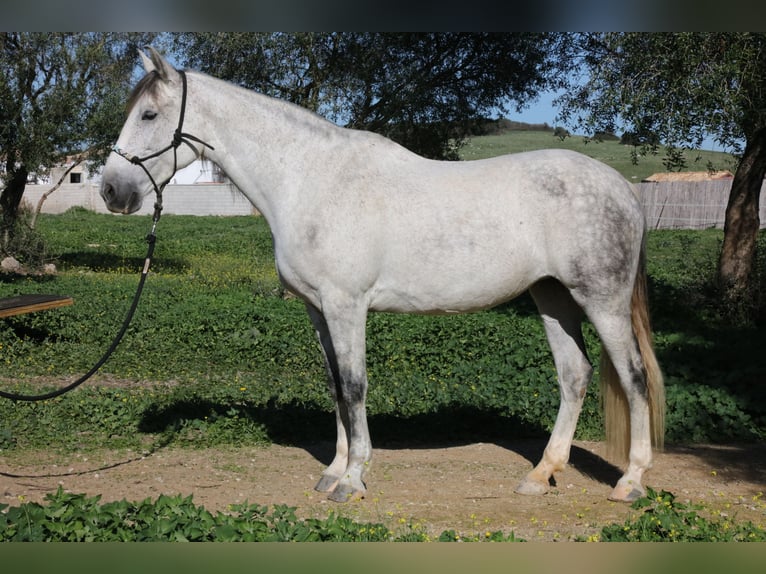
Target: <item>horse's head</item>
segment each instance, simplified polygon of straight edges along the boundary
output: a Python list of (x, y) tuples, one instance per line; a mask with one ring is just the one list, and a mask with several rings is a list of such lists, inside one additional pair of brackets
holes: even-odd
[(191, 145), (181, 145), (180, 135), (183, 119), (183, 102), (185, 89), (185, 78), (153, 49), (148, 47), (149, 56), (140, 52), (147, 73), (136, 86), (128, 102), (128, 116), (115, 147), (104, 168), (100, 193), (110, 211), (121, 213), (133, 213), (141, 207), (144, 197), (170, 180), (176, 170), (188, 165), (198, 156), (197, 149)]

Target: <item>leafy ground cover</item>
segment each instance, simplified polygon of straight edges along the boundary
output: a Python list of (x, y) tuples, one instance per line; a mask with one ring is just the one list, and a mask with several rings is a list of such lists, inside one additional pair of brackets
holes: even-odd
[[(0, 403), (1, 444), (33, 447), (71, 440), (70, 428), (90, 432), (102, 447), (138, 441), (142, 433), (172, 432), (175, 441), (188, 434), (210, 445), (235, 435), (254, 444), (269, 440), (261, 421), (276, 409), (299, 408), (307, 412), (306, 422), (331, 410), (318, 348), (302, 304), (282, 291), (274, 272), (269, 231), (264, 221), (256, 218), (193, 218), (168, 216), (162, 220), (155, 267), (128, 337), (100, 373), (116, 380), (142, 381), (141, 387), (84, 388), (76, 394), (40, 404)], [(442, 420), (457, 413), (485, 413), (522, 436), (540, 436), (550, 431), (558, 404), (556, 377), (540, 320), (529, 298), (524, 297), (494, 310), (454, 317), (432, 317), (374, 314), (368, 320), (371, 416), (418, 420), (439, 432)], [(757, 392), (766, 369), (765, 334), (757, 321), (733, 326), (721, 315), (712, 281), (721, 231), (652, 231), (648, 248), (656, 348), (667, 379), (668, 441), (750, 441), (764, 436), (766, 409)], [(141, 218), (118, 218), (79, 211), (40, 219), (50, 244), (57, 246), (60, 274), (52, 278), (10, 277), (0, 282), (0, 296), (31, 292), (54, 292), (74, 296), (75, 305), (65, 309), (10, 318), (0, 324), (0, 374), (8, 390), (32, 392), (49, 382), (82, 373), (99, 358), (119, 325), (135, 289), (146, 222)], [(600, 439), (602, 427), (595, 384), (581, 416), (578, 439)], [(585, 328), (591, 358), (597, 364), (599, 345), (591, 327)], [(471, 416), (458, 418), (470, 427)]]
[(766, 541), (766, 530), (748, 521), (738, 523), (719, 513), (715, 516), (706, 516), (704, 508), (700, 505), (689, 504), (678, 501), (672, 493), (666, 491), (656, 492), (649, 487), (646, 496), (633, 503), (632, 508), (641, 511), (623, 524), (615, 524), (603, 527), (599, 536), (600, 541), (623, 542), (696, 542), (702, 541), (713, 542), (729, 542)]
[[(55, 492), (47, 494), (42, 502), (24, 501), (14, 506), (0, 503), (0, 541), (65, 542), (146, 542), (150, 541), (269, 542), (342, 541), (371, 542), (522, 542), (528, 539), (517, 535), (515, 530), (493, 529), (476, 520), (472, 531), (451, 528), (433, 534), (424, 524), (411, 519), (367, 521), (330, 510), (320, 517), (304, 517), (297, 514), (297, 507), (280, 504), (270, 506), (247, 503), (230, 504), (223, 510), (210, 510), (195, 501), (193, 495), (162, 495), (137, 501), (129, 501), (125, 499), (102, 501), (101, 496), (67, 492), (60, 485)], [(574, 536), (572, 540), (582, 542), (766, 542), (766, 530), (762, 522), (736, 518), (718, 508), (678, 500), (675, 495), (664, 490), (657, 492), (649, 486), (646, 496), (633, 503), (624, 521), (611, 523), (591, 529), (591, 534)], [(761, 493), (753, 497), (753, 506), (763, 506)], [(539, 530), (533, 540), (542, 535)]]
[[(428, 536), (411, 529), (396, 534), (380, 523), (356, 523), (349, 519), (331, 513), (326, 519), (298, 519), (293, 508), (276, 504), (272, 509), (259, 505), (233, 505), (228, 512), (211, 512), (193, 502), (192, 497), (162, 495), (155, 500), (132, 502), (124, 500), (102, 503), (99, 496), (90, 497), (80, 494), (69, 494), (60, 489), (55, 494), (47, 496), (45, 504), (25, 503), (2, 512), (8, 505), (0, 505), (0, 541), (65, 542), (148, 542), (155, 541), (178, 542), (285, 542), (354, 541), (368, 542), (387, 541), (424, 541)], [(501, 532), (493, 535), (497, 540), (504, 539)]]

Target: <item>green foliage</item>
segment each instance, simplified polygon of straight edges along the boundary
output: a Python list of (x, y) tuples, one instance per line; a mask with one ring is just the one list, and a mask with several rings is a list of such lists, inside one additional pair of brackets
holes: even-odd
[[(733, 325), (728, 319), (730, 312), (721, 302), (720, 293), (715, 284), (715, 259), (724, 235), (719, 231), (709, 230), (704, 232), (668, 231), (651, 233), (649, 237), (649, 267), (655, 345), (666, 379), (668, 411), (668, 440), (672, 442), (695, 441), (759, 440), (766, 428), (766, 406), (757, 390), (766, 370), (766, 359), (761, 350), (766, 342), (766, 334), (755, 316), (745, 324)], [(766, 249), (766, 233), (759, 236), (759, 251)]]
[[(332, 512), (325, 518), (297, 518), (295, 507), (275, 504), (271, 510), (266, 506), (246, 503), (231, 506), (227, 512), (212, 512), (194, 504), (192, 497), (160, 495), (155, 501), (148, 499), (138, 502), (118, 501), (101, 503), (100, 497), (65, 493), (60, 486), (56, 493), (46, 495), (45, 504), (24, 502), (17, 506), (0, 505), (0, 542), (152, 542), (191, 542), (195, 541), (236, 542), (307, 542), (334, 541), (357, 542), (421, 542), (430, 540), (426, 532), (408, 524), (396, 533), (381, 523), (358, 523)], [(518, 541), (513, 534), (505, 535), (501, 532), (462, 536), (450, 530), (439, 537), (439, 541)]]
[[(589, 132), (613, 129), (616, 124), (621, 124), (630, 131), (644, 136), (644, 146), (651, 151), (659, 141), (671, 148), (687, 146), (696, 147), (710, 133), (724, 145), (740, 149), (744, 139), (749, 139), (764, 126), (766, 95), (761, 85), (766, 72), (765, 46), (766, 35), (759, 33), (715, 33), (703, 32), (631, 33), (589, 33), (573, 37), (573, 53), (581, 52), (585, 58), (562, 59), (562, 63), (578, 69), (569, 90), (564, 91), (560, 101), (564, 118), (579, 119), (579, 127), (585, 127)], [(577, 85), (581, 78), (585, 78), (583, 85)]]
[(718, 442), (750, 440), (756, 440), (763, 435), (763, 428), (758, 426), (763, 424), (763, 407), (754, 396), (749, 401), (732, 396), (731, 391), (701, 384), (697, 386), (685, 385), (683, 381), (668, 379), (671, 391), (667, 397), (667, 407), (668, 411), (667, 424), (671, 430), (668, 440), (675, 442), (685, 442), (696, 443), (714, 440)]
[(36, 273), (41, 271), (48, 261), (47, 246), (42, 236), (29, 226), (30, 214), (28, 210), (20, 209), (17, 215), (17, 225), (13, 234), (9, 236), (8, 241), (1, 249), (0, 253), (10, 253), (21, 264), (21, 268), (26, 272)]
[[(40, 448), (74, 450), (103, 447), (112, 448), (129, 448), (142, 451), (171, 443), (198, 448), (221, 445), (263, 445), (271, 442), (261, 411), (243, 399), (245, 392), (235, 388), (204, 384), (199, 387), (179, 386), (172, 388), (85, 388), (70, 396), (47, 401), (15, 404), (5, 401), (0, 404), (3, 420), (0, 426), (0, 448)], [(33, 393), (40, 388), (27, 385), (5, 386), (15, 392)]]
[[(283, 505), (266, 506), (247, 503), (231, 505), (226, 512), (211, 512), (193, 502), (193, 497), (160, 495), (156, 500), (147, 499), (137, 502), (122, 500), (102, 503), (100, 496), (66, 493), (60, 486), (56, 493), (46, 495), (44, 503), (22, 502), (16, 507), (0, 503), (0, 542), (147, 542), (152, 541), (175, 542), (204, 541), (231, 542), (294, 542), (325, 541), (366, 542), (422, 542), (432, 540), (426, 532), (409, 523), (395, 532), (382, 523), (359, 523), (331, 511), (326, 518), (298, 518), (295, 507)], [(701, 506), (678, 502), (672, 493), (647, 488), (647, 495), (633, 503), (632, 509), (640, 512), (623, 523), (604, 526), (597, 537), (588, 539), (606, 542), (766, 542), (766, 529), (749, 521), (741, 522), (715, 511), (707, 511)], [(489, 531), (482, 534), (462, 534), (451, 529), (443, 531), (436, 539), (441, 542), (521, 542), (513, 532)]]
[(17, 229), (16, 218), (28, 176), (42, 176), (72, 153), (88, 152), (90, 161), (97, 162), (104, 157), (119, 131), (123, 116), (122, 102), (131, 76), (137, 44), (141, 45), (153, 34), (139, 33), (61, 33), (5, 32), (0, 35), (0, 155), (3, 159), (3, 168), (0, 173), (0, 250), (10, 253), (9, 242)]
[(615, 524), (604, 527), (601, 531), (600, 540), (606, 542), (766, 542), (766, 531), (762, 526), (754, 525), (751, 521), (739, 522), (724, 516), (707, 516), (702, 506), (678, 502), (673, 494), (666, 491), (657, 492), (647, 487), (647, 495), (631, 504), (633, 509), (640, 511), (638, 516), (629, 518), (623, 525)]
[[(302, 303), (284, 294), (275, 275), (270, 232), (262, 218), (163, 217), (155, 260), (139, 310), (123, 343), (98, 376), (118, 382), (106, 388), (87, 384), (75, 392), (45, 403), (0, 403), (0, 445), (6, 449), (36, 448), (73, 449), (106, 447), (142, 449), (169, 442), (190, 447), (303, 440), (308, 435), (332, 439), (332, 410), (321, 355)], [(371, 315), (368, 320), (369, 416), (376, 442), (405, 440), (502, 439), (512, 436), (543, 436), (551, 430), (559, 404), (556, 374), (541, 323), (530, 297), (486, 312), (455, 316)], [(656, 350), (667, 380), (668, 442), (758, 440), (766, 428), (766, 408), (757, 391), (766, 369), (766, 334), (756, 326), (733, 326), (722, 320), (712, 280), (722, 232), (712, 230), (695, 232), (659, 231), (649, 234), (649, 272)], [(55, 292), (74, 296), (73, 307), (9, 318), (0, 323), (0, 374), (6, 390), (33, 393), (48, 387), (46, 381), (82, 374), (99, 358), (116, 331), (131, 300), (146, 246), (143, 240), (149, 222), (141, 217), (119, 218), (74, 210), (59, 216), (42, 216), (38, 228), (57, 255), (60, 275), (48, 278), (16, 277), (0, 283), (0, 297), (20, 293)], [(597, 385), (591, 385), (578, 426), (578, 439), (601, 439), (602, 426)], [(590, 324), (585, 327), (586, 340), (591, 361), (598, 364), (599, 342)]]
[(480, 119), (503, 108), (509, 100), (520, 107), (552, 83), (555, 34), (529, 33), (440, 32), (434, 33), (327, 32), (273, 33), (195, 33), (172, 34), (170, 40), (189, 66), (258, 91), (293, 102), (351, 127), (380, 133), (427, 157), (456, 159), (460, 143)]

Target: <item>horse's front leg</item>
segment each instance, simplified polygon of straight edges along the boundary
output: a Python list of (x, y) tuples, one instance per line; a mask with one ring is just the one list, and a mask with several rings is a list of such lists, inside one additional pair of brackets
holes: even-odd
[(367, 382), (365, 356), (365, 337), (366, 309), (347, 306), (327, 315), (327, 307), (322, 313), (311, 306), (307, 306), (324, 353), (330, 391), (336, 405), (336, 419), (337, 433), (335, 458), (323, 473), (315, 488), (319, 492), (330, 492), (329, 498), (334, 501), (344, 502), (350, 499), (363, 497), (366, 489), (363, 479), (369, 467), (372, 455), (372, 450), (367, 423), (365, 405)]

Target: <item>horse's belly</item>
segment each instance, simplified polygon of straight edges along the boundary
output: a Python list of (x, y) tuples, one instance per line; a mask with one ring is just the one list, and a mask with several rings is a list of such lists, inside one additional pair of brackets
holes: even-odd
[(370, 309), (374, 311), (409, 313), (436, 314), (461, 313), (490, 308), (514, 298), (524, 292), (538, 277), (533, 273), (493, 273), (489, 270), (485, 270), (481, 273), (467, 274), (463, 273), (457, 274), (422, 273), (417, 277), (410, 276), (396, 281), (379, 281), (370, 293)]
[(546, 259), (541, 242), (535, 240), (537, 234), (530, 231), (520, 236), (507, 226), (507, 222), (495, 222), (487, 215), (484, 226), (451, 225), (414, 238), (403, 233), (395, 240), (388, 242), (377, 279), (369, 293), (370, 309), (383, 311), (424, 313), (460, 313), (489, 308), (518, 296), (545, 273)]

